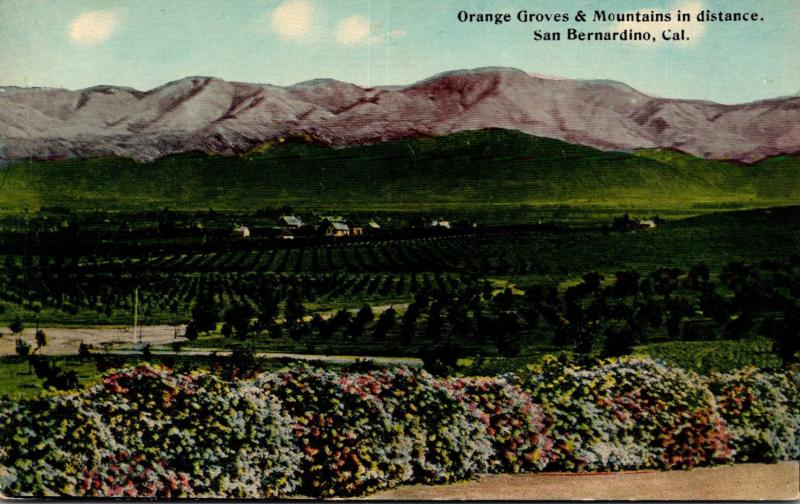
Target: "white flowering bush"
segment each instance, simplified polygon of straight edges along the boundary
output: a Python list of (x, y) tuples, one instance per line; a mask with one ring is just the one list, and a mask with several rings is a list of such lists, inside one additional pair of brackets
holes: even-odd
[(41, 496), (72, 495), (76, 494), (76, 484), (86, 469), (98, 467), (104, 454), (109, 450), (116, 448), (116, 442), (99, 414), (91, 409), (85, 398), (75, 395), (60, 396), (37, 399), (25, 402), (0, 401), (0, 476), (1, 490), (11, 495)]
[(760, 461), (771, 462), (800, 457), (800, 387), (797, 373), (765, 373), (753, 368), (750, 368), (729, 373), (713, 374), (710, 379), (710, 387), (716, 398), (719, 411), (727, 423), (731, 432), (736, 461), (755, 462)]
[(291, 494), (298, 486), (301, 455), (293, 438), (293, 423), (283, 414), (279, 401), (247, 382), (225, 382), (211, 375), (178, 375), (166, 370), (144, 366), (110, 374), (98, 385), (83, 393), (5, 404), (0, 409), (0, 439), (8, 449), (1, 453), (0, 467), (4, 467), (4, 490), (14, 495), (153, 496), (160, 497), (190, 496), (205, 497), (269, 498)]
[(81, 393), (60, 393), (23, 401), (0, 400), (0, 491), (15, 496), (277, 498), (295, 495), (322, 497), (362, 495), (402, 483), (444, 483), (464, 479), (480, 473), (554, 470), (595, 471), (654, 468), (684, 468), (732, 461), (774, 461), (800, 457), (800, 378), (796, 370), (772, 374), (751, 369), (703, 377), (647, 359), (628, 358), (577, 363), (566, 359), (546, 358), (538, 371), (524, 376), (435, 378), (423, 370), (402, 368), (340, 373), (303, 366), (232, 382), (208, 373), (181, 374), (146, 366), (111, 372), (100, 383)]
[(179, 471), (188, 475), (195, 496), (204, 497), (269, 498), (290, 494), (297, 487), (300, 455), (292, 436), (292, 423), (283, 413), (278, 401), (250, 383), (240, 381), (226, 382), (213, 375), (177, 375), (165, 370), (148, 367), (139, 367), (132, 370), (113, 373), (88, 393), (91, 404), (102, 416), (117, 441), (128, 450), (151, 460), (164, 461), (167, 469)]
[(411, 440), (412, 450), (413, 481), (427, 483), (445, 483), (459, 480), (487, 471), (494, 454), (487, 428), (488, 422), (485, 416), (450, 387), (445, 386), (426, 371), (401, 367), (390, 370), (385, 369), (361, 374), (344, 374), (340, 380), (353, 391), (368, 391), (382, 401), (385, 409), (402, 426), (404, 435)]
[(730, 433), (716, 409), (716, 403), (704, 380), (696, 374), (668, 367), (648, 359), (616, 359), (581, 365), (554, 358), (544, 360), (541, 371), (525, 378), (522, 382), (536, 402), (540, 402), (554, 421), (549, 435), (555, 439), (554, 467), (566, 470), (612, 470), (654, 468), (683, 468), (731, 461)]
[(301, 367), (284, 372), (262, 375), (256, 379), (257, 386), (280, 399), (284, 408), (294, 421), (294, 436), (303, 453), (301, 485), (300, 490), (307, 495), (318, 497), (358, 495), (393, 486), (411, 478), (411, 443), (399, 422), (389, 414), (372, 391), (352, 386), (348, 379), (334, 372), (306, 367)]
[(470, 411), (477, 412), (485, 425), (492, 445), (491, 470), (495, 472), (505, 472), (540, 471), (545, 469), (553, 454), (553, 442), (546, 433), (549, 427), (548, 422), (541, 407), (533, 403), (529, 395), (518, 386), (509, 384), (505, 378), (481, 377), (479, 378), (455, 378), (443, 381), (444, 385), (455, 392), (457, 396), (467, 403)]

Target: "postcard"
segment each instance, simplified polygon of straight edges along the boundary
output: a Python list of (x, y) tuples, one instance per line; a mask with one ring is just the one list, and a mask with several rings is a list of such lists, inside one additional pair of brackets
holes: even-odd
[(0, 4), (0, 495), (9, 498), (497, 500), (796, 500), (800, 498), (800, 276), (800, 4), (794, 0), (727, 2), (723, 0), (3, 0)]

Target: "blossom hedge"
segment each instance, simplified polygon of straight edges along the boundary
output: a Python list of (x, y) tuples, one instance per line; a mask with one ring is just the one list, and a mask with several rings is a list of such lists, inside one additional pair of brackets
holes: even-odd
[(630, 358), (581, 363), (547, 358), (538, 371), (520, 376), (435, 378), (424, 371), (402, 368), (342, 373), (303, 366), (258, 375), (254, 379), (226, 381), (213, 374), (178, 374), (170, 370), (145, 366), (112, 372), (99, 384), (79, 393), (60, 393), (19, 402), (0, 400), (0, 490), (13, 496), (198, 497), (270, 498), (297, 495), (320, 497), (361, 495), (405, 483), (446, 483), (488, 472), (600, 471), (653, 468), (682, 468), (738, 461), (773, 461), (800, 458), (800, 380), (797, 372), (766, 373), (752, 369), (704, 377), (649, 360)]
[(648, 360), (613, 360), (581, 365), (566, 363), (555, 358), (546, 358), (540, 372), (523, 377), (520, 381), (534, 399), (545, 406), (545, 412), (555, 421), (549, 432), (555, 443), (555, 455), (550, 467), (565, 470), (587, 470), (594, 471), (656, 468), (661, 469), (684, 468), (732, 461), (731, 435), (716, 406), (716, 401), (706, 382), (695, 374)]

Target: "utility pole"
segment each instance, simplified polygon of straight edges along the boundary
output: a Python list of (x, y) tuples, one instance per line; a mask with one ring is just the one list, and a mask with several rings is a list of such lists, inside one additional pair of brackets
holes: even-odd
[[(136, 340), (137, 331), (138, 327), (138, 315), (139, 295), (138, 297), (139, 290), (137, 286), (134, 295), (134, 339)], [(138, 338), (138, 342), (141, 343), (141, 332)]]

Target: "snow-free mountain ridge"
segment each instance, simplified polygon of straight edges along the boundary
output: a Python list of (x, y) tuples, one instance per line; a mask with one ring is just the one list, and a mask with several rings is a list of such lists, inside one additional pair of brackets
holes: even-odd
[(408, 138), (490, 128), (504, 128), (606, 150), (627, 151), (642, 148), (672, 148), (706, 158), (752, 162), (774, 155), (800, 152), (800, 97), (796, 96), (736, 105), (724, 105), (705, 101), (659, 98), (646, 95), (620, 82), (596, 80), (590, 81), (538, 77), (513, 68), (487, 68), (447, 72), (404, 87), (391, 86), (367, 88), (331, 79), (316, 79), (288, 86), (230, 82), (211, 77), (188, 77), (147, 91), (115, 86), (97, 86), (77, 91), (49, 88), (18, 88), (7, 86), (0, 94), (0, 160), (47, 159), (117, 155), (145, 161), (184, 151), (202, 151), (234, 155), (244, 153), (272, 139), (289, 136), (309, 136), (333, 146), (361, 145)]

